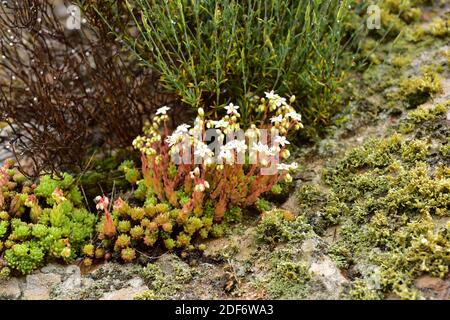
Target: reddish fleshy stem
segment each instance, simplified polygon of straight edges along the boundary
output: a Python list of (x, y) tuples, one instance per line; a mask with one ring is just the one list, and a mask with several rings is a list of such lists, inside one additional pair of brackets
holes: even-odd
[(116, 233), (116, 228), (113, 222), (109, 209), (109, 201), (108, 197), (104, 196), (99, 196), (94, 199), (97, 203), (96, 208), (99, 210), (103, 210), (105, 213), (105, 220), (103, 225), (102, 232), (106, 237), (113, 237)]

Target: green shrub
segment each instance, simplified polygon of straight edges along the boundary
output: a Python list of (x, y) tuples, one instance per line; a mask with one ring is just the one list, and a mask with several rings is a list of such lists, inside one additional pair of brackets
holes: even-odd
[[(326, 121), (331, 115), (338, 75), (337, 65), (342, 52), (340, 45), (343, 25), (340, 20), (346, 13), (347, 1), (332, 0), (328, 1), (316, 1), (252, 0), (248, 1), (226, 0), (199, 1), (189, 0), (162, 1), (134, 0), (127, 1), (128, 17), (136, 27), (137, 33), (131, 34), (122, 16), (127, 14), (122, 4), (105, 0), (98, 3), (97, 10), (112, 30), (119, 31), (117, 35), (143, 62), (160, 73), (162, 81), (169, 90), (179, 95), (184, 102), (192, 107), (209, 106), (219, 107), (232, 101), (240, 103), (242, 113), (242, 123), (249, 124), (252, 113), (247, 99), (254, 94), (260, 95), (269, 88), (283, 95), (298, 95), (302, 104), (297, 105), (297, 110), (301, 111), (308, 123)], [(214, 108), (209, 112), (216, 113), (218, 109)]]

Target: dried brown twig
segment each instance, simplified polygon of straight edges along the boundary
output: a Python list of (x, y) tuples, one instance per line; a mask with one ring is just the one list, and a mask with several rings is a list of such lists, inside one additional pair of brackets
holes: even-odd
[(107, 31), (92, 24), (88, 15), (80, 30), (68, 30), (64, 22), (68, 12), (59, 13), (53, 0), (21, 0), (16, 1), (4, 1), (0, 3), (0, 120), (10, 124), (10, 148), (18, 160), (28, 158), (33, 165), (21, 169), (30, 176), (35, 176), (43, 172), (57, 172), (61, 170), (80, 170), (91, 154), (90, 149), (106, 147), (110, 149), (128, 147), (133, 139), (141, 130), (144, 121), (155, 108), (172, 101), (171, 97), (161, 94), (157, 76), (150, 70), (141, 68), (112, 41)]

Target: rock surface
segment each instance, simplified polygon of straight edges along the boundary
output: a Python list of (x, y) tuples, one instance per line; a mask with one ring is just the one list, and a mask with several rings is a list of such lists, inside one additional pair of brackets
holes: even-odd
[(47, 274), (39, 272), (35, 274), (29, 275), (26, 278), (26, 282), (25, 289), (23, 293), (23, 298), (26, 300), (46, 300), (50, 298), (50, 291), (53, 286), (59, 284), (63, 278), (59, 274), (47, 273)]
[(129, 287), (114, 291), (106, 293), (99, 299), (102, 300), (133, 300), (133, 299), (136, 295), (145, 291), (149, 288), (146, 286), (133, 287)]
[(17, 299), (21, 296), (20, 281), (16, 278), (10, 278), (12, 279), (4, 280), (0, 281), (0, 299)]

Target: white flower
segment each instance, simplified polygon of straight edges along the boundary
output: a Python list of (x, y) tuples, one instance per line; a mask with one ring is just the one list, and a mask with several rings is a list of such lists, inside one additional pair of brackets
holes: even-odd
[(171, 147), (177, 143), (178, 141), (178, 137), (174, 135), (172, 135), (168, 136), (165, 140), (165, 141), (169, 146), (170, 147)]
[(195, 179), (195, 177), (199, 177), (200, 173), (200, 169), (197, 167), (192, 171), (190, 173), (190, 177), (191, 179)]
[(194, 153), (194, 154), (203, 158), (207, 157), (208, 156), (212, 156), (212, 152), (205, 143), (201, 142), (199, 142)]
[(287, 113), (287, 116), (296, 121), (299, 121), (299, 123), (302, 119), (301, 115), (298, 113), (294, 111)]
[(247, 150), (247, 146), (245, 142), (246, 141), (240, 140), (235, 140), (236, 142), (234, 143), (235, 147), (237, 153), (243, 152), (243, 151)]
[(286, 145), (291, 143), (285, 138), (287, 137), (281, 136), (276, 136), (274, 139), (275, 144), (280, 145), (284, 147)]
[(215, 122), (215, 128), (224, 128), (228, 127), (229, 123), (226, 121), (222, 119), (220, 120)]
[(181, 134), (176, 132), (166, 138), (165, 142), (171, 147), (179, 142), (180, 142), (180, 140)]
[(286, 98), (283, 98), (277, 95), (276, 95), (275, 99), (273, 99), (274, 102), (277, 107), (279, 107), (283, 105), (287, 105), (286, 100)]
[(229, 142), (228, 142), (225, 147), (230, 150), (237, 149), (235, 150), (239, 153), (243, 151), (247, 150), (247, 146), (244, 140), (233, 140)]
[(199, 192), (203, 192), (205, 191), (205, 187), (204, 184), (198, 184), (194, 187), (194, 191)]
[(279, 116), (274, 116), (269, 120), (273, 123), (279, 122), (283, 121), (283, 116), (281, 115), (277, 115)]
[(294, 162), (290, 164), (285, 164), (283, 163), (277, 164), (277, 169), (283, 171), (287, 171), (294, 170), (298, 168), (298, 164)]
[(282, 105), (287, 105), (286, 98), (284, 98), (280, 97), (277, 93), (276, 95), (273, 90), (269, 92), (265, 92), (265, 97), (270, 100), (278, 107), (279, 107)]
[(169, 112), (170, 108), (166, 106), (164, 106), (162, 107), (158, 109), (157, 108), (156, 115), (165, 115), (167, 112), (168, 110)]
[(222, 149), (221, 150), (218, 156), (220, 158), (228, 161), (232, 161), (233, 159), (233, 155), (230, 149), (229, 149), (224, 146), (220, 148)]
[(210, 186), (208, 182), (206, 181), (204, 181), (198, 184), (194, 187), (194, 190), (198, 192), (203, 192), (206, 190), (204, 189), (209, 189)]
[(262, 154), (265, 155), (269, 156), (273, 156), (275, 155), (274, 151), (269, 148), (269, 146), (260, 142), (258, 144), (254, 144), (252, 148), (252, 150)]
[(289, 170), (289, 166), (288, 164), (280, 163), (281, 164), (277, 164), (277, 170), (286, 171), (284, 170)]
[(187, 133), (189, 128), (192, 126), (186, 124), (182, 124), (180, 125), (176, 128), (175, 132), (180, 133)]
[(260, 142), (257, 143), (259, 144), (254, 143), (252, 147), (252, 150), (259, 152), (264, 152), (265, 150), (269, 150), (269, 147), (266, 145)]
[(273, 90), (269, 92), (265, 92), (265, 96), (266, 98), (272, 100), (273, 98), (274, 100), (276, 96), (277, 96), (274, 92)]
[(98, 196), (93, 200), (97, 203), (96, 206), (97, 210), (105, 210), (109, 205), (109, 201), (108, 197), (104, 196)]
[(227, 114), (233, 114), (237, 113), (237, 111), (239, 108), (239, 106), (236, 106), (232, 103), (228, 104), (230, 105), (225, 106), (226, 111), (227, 109)]

